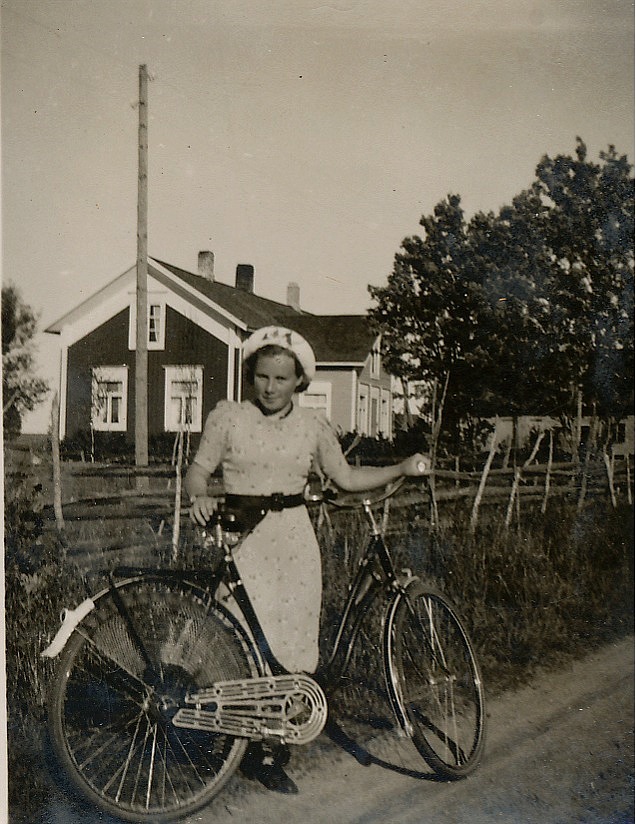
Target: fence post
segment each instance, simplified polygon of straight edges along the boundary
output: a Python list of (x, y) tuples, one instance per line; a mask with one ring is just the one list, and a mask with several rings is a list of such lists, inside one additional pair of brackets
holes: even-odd
[(183, 430), (181, 429), (178, 434), (178, 441), (176, 465), (176, 474), (175, 493), (174, 514), (172, 544), (172, 561), (177, 562), (180, 530), (180, 514), (181, 504), (182, 482), (183, 440)]
[(603, 456), (608, 478), (608, 484), (612, 506), (616, 508), (617, 504), (613, 481), (613, 471), (608, 454), (604, 450)]
[(579, 389), (577, 393), (577, 408), (575, 429), (573, 435), (572, 458), (573, 462), (579, 464), (579, 452), (582, 433), (582, 391)]
[(431, 502), (431, 529), (439, 527), (439, 516), (434, 469), (435, 469), (439, 437), (442, 425), (443, 413), (450, 377), (450, 369), (446, 375), (442, 396), (438, 407), (436, 401), (436, 397), (437, 381), (435, 384), (435, 389), (432, 414), (433, 413), (432, 441), (431, 448), (431, 470), (433, 470), (429, 478), (429, 487)]
[(541, 514), (545, 514), (547, 507), (547, 503), (549, 495), (551, 475), (551, 470), (553, 458), (553, 432), (550, 428), (549, 435), (549, 448), (548, 461), (546, 471), (544, 493), (541, 508)]
[(479, 486), (472, 509), (470, 521), (470, 533), (474, 534), (478, 519), (478, 514), (481, 501), (486, 484), (487, 478), (496, 452), (497, 444), (494, 434), (492, 441), (488, 457), (482, 473)]
[(505, 529), (507, 530), (511, 521), (514, 502), (518, 494), (518, 489), (523, 470), (527, 468), (532, 463), (537, 453), (546, 431), (540, 431), (530, 455), (521, 467), (515, 468), (514, 477), (509, 500), (505, 521)]
[(589, 430), (581, 479), (581, 488), (577, 508), (578, 512), (582, 509), (587, 491), (587, 478), (592, 448), (596, 438), (597, 418), (594, 416), (590, 422)]

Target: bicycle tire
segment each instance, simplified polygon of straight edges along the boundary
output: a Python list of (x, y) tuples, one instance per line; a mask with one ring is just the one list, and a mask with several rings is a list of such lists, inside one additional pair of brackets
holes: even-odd
[(484, 748), (485, 724), (484, 690), (479, 667), (472, 643), (455, 608), (445, 595), (416, 579), (407, 588), (406, 593), (398, 595), (390, 607), (385, 632), (385, 663), (394, 698), (410, 725), (413, 743), (429, 767), (442, 778), (453, 780), (460, 779), (471, 773), (478, 765)]
[(255, 675), (255, 666), (224, 610), (181, 584), (145, 580), (127, 584), (118, 591), (131, 615), (152, 664), (150, 668), (110, 594), (103, 597), (85, 621), (74, 632), (61, 655), (48, 700), (48, 724), (53, 749), (73, 788), (85, 799), (106, 812), (126, 821), (162, 823), (176, 820), (205, 806), (217, 795), (238, 766), (248, 744), (245, 739), (176, 727), (169, 722), (187, 691), (207, 686), (216, 681)]

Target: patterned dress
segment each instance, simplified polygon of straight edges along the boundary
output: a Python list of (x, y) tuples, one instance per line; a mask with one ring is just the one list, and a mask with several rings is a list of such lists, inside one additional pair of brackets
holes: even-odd
[[(221, 464), (226, 492), (241, 495), (297, 494), (302, 492), (314, 461), (328, 478), (340, 474), (347, 465), (334, 431), (321, 413), (294, 405), (290, 413), (282, 418), (269, 418), (248, 400), (241, 403), (221, 401), (208, 416), (195, 462), (211, 473)], [(234, 557), (240, 574), (275, 656), (290, 671), (314, 672), (318, 662), (318, 643), (322, 588), (320, 551), (305, 505), (276, 512), (269, 512), (242, 544)]]

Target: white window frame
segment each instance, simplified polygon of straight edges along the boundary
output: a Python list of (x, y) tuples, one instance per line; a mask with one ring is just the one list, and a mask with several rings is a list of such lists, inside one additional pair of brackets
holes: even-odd
[[(203, 381), (203, 365), (164, 365), (165, 386), (164, 391), (164, 428), (166, 432), (188, 431), (197, 433), (202, 431)], [(185, 382), (197, 380), (197, 390), (195, 395), (181, 395), (180, 398), (194, 397), (196, 401), (196, 406), (193, 420), (189, 425), (175, 420), (171, 401), (173, 397), (172, 388), (174, 381)], [(183, 405), (180, 410), (183, 411)]]
[[(157, 298), (149, 294), (147, 304), (147, 334), (146, 343), (149, 351), (163, 351), (165, 347), (166, 317), (166, 302), (165, 298)], [(136, 303), (131, 303), (129, 314), (130, 319), (129, 332), (129, 350), (136, 350)], [(158, 322), (159, 330), (155, 340), (150, 340), (151, 332), (151, 321), (155, 319), (154, 309), (158, 309)]]
[[(149, 302), (147, 307), (148, 311), (148, 339), (147, 343), (149, 349), (163, 349), (165, 344), (165, 303)], [(152, 337), (154, 332), (154, 339)]]
[[(328, 420), (331, 420), (332, 404), (332, 384), (328, 381), (313, 381), (305, 392), (298, 394), (298, 402), (300, 407), (323, 410)], [(311, 402), (311, 395), (325, 395), (325, 404), (316, 404)]]
[[(128, 367), (124, 365), (116, 366), (101, 366), (92, 368), (91, 393), (91, 426), (94, 431), (127, 431)], [(116, 383), (121, 384), (122, 389), (121, 393), (107, 392), (100, 397), (98, 390), (99, 385), (105, 383)], [(113, 400), (116, 396), (120, 401), (120, 412), (118, 421), (112, 421), (112, 412)], [(105, 407), (106, 420), (101, 419)]]
[[(372, 387), (371, 390), (369, 402), (368, 425), (368, 434), (373, 437), (376, 437), (380, 431), (380, 418), (381, 414), (380, 393), (379, 387)], [(375, 401), (376, 406), (375, 431), (371, 431), (373, 421), (372, 414), (373, 405)]]
[(357, 402), (357, 427), (360, 434), (364, 435), (368, 435), (369, 415), (369, 386), (365, 384), (359, 384)]
[(383, 389), (380, 395), (380, 407), (379, 430), (382, 435), (388, 439), (391, 437), (391, 405), (392, 401), (391, 392)]

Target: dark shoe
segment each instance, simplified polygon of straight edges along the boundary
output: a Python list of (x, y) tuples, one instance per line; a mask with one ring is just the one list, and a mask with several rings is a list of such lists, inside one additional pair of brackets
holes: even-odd
[(298, 794), (298, 788), (294, 781), (289, 777), (282, 767), (274, 764), (270, 765), (262, 764), (253, 777), (260, 782), (268, 790), (285, 794)]
[(246, 777), (258, 781), (269, 790), (287, 794), (298, 794), (298, 788), (291, 778), (287, 775), (283, 768), (289, 761), (289, 750), (285, 745), (273, 746), (259, 742), (254, 742), (248, 749), (241, 765), (241, 771)]

